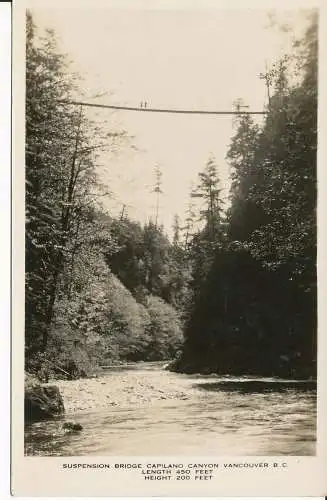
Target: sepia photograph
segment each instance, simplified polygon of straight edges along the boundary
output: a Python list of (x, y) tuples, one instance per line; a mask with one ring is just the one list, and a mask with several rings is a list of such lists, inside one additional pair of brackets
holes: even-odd
[(26, 10), (25, 221), (25, 454), (33, 456), (129, 455), (194, 455), (203, 455), (311, 456), (316, 454), (316, 362), (317, 358), (316, 201), (318, 11), (314, 9), (280, 10), (248, 9), (209, 11), (58, 8), (45, 6)]

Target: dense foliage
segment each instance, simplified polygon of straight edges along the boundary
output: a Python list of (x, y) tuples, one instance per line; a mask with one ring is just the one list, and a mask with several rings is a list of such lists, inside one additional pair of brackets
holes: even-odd
[[(296, 44), (298, 52), (296, 58), (283, 58), (267, 76), (274, 88), (267, 110), (267, 116), (262, 126), (255, 124), (250, 115), (240, 114), (236, 133), (232, 141), (227, 155), (232, 171), (231, 204), (226, 221), (226, 238), (223, 231), (216, 231), (216, 235), (210, 234), (209, 202), (207, 206), (205, 230), (193, 237), (194, 269), (201, 267), (193, 285), (194, 302), (186, 329), (185, 351), (175, 367), (183, 371), (207, 370), (225, 373), (254, 373), (293, 376), (315, 375), (316, 365), (316, 161), (317, 137), (317, 18), (313, 17), (304, 39)], [(217, 228), (222, 226), (221, 217), (215, 216)]]
[[(161, 359), (172, 356), (180, 346), (182, 333), (179, 316), (164, 300), (156, 299), (155, 294), (172, 303), (178, 291), (178, 286), (169, 288), (169, 282), (175, 280), (168, 274), (171, 263), (170, 244), (162, 230), (151, 223), (143, 227), (126, 219), (115, 220), (106, 213), (99, 202), (102, 190), (96, 175), (96, 163), (99, 152), (110, 148), (122, 134), (115, 131), (101, 133), (85, 116), (82, 109), (62, 102), (72, 97), (77, 83), (69, 74), (65, 59), (57, 50), (54, 33), (48, 31), (43, 38), (37, 36), (32, 17), (27, 13), (26, 66), (26, 335), (25, 350), (26, 368), (30, 371), (71, 377), (90, 373), (96, 365), (131, 359)], [(165, 319), (166, 315), (170, 323), (168, 328)]]
[(91, 374), (95, 366), (127, 361), (172, 359), (180, 352), (173, 366), (179, 371), (314, 377), (316, 367), (316, 197), (317, 101), (317, 19), (313, 17), (304, 38), (295, 44), (295, 55), (283, 58), (265, 77), (272, 87), (266, 117), (260, 126), (248, 115), (239, 113), (236, 130), (227, 154), (232, 174), (230, 208), (226, 211), (222, 198), (219, 176), (219, 168), (214, 157), (210, 156), (191, 192), (189, 208), (182, 228), (178, 214), (174, 218), (172, 242), (156, 222), (150, 221), (143, 225), (121, 214), (120, 218), (113, 217), (99, 202), (102, 188), (98, 182), (96, 165), (99, 152), (111, 147), (122, 134), (111, 130), (104, 134), (87, 119), (82, 109), (59, 102), (72, 96), (77, 83), (69, 74), (64, 57), (57, 52), (54, 34), (49, 31), (43, 39), (37, 36), (31, 15), (27, 14), (26, 121), (26, 368), (45, 377), (49, 375), (72, 377)]

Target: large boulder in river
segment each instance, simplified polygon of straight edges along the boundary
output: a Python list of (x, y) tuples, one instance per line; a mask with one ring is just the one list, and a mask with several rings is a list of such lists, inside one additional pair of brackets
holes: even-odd
[(63, 423), (62, 428), (63, 429), (65, 433), (75, 433), (80, 431), (83, 430), (83, 426), (81, 424), (71, 421), (67, 421)]
[(46, 385), (40, 385), (36, 385), (25, 387), (25, 400), (24, 404), (25, 422), (30, 422), (62, 416), (65, 411), (62, 397), (57, 386), (53, 385), (50, 386)]

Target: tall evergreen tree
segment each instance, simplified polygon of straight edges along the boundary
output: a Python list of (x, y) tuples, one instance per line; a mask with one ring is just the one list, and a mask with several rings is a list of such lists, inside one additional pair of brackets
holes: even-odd
[(200, 200), (200, 220), (204, 225), (204, 233), (209, 241), (214, 241), (218, 238), (221, 231), (222, 215), (222, 204), (220, 182), (217, 168), (214, 157), (210, 157), (205, 166), (204, 171), (199, 173), (199, 182), (197, 186), (192, 192), (191, 196)]
[(95, 242), (105, 241), (110, 245), (110, 235), (100, 223), (95, 221), (95, 214), (97, 205), (96, 198), (100, 190), (95, 171), (95, 160), (100, 141), (93, 143), (90, 123), (84, 116), (81, 108), (60, 103), (70, 99), (74, 91), (76, 83), (67, 70), (66, 58), (57, 51), (55, 34), (48, 30), (43, 38), (38, 37), (31, 14), (27, 11), (26, 60), (26, 362), (35, 354), (46, 350), (51, 324), (54, 318), (56, 301), (65, 296), (71, 296), (74, 286), (75, 266), (78, 260), (77, 255), (88, 246), (89, 257)]
[(180, 229), (181, 231), (180, 224), (180, 219), (178, 215), (176, 213), (174, 217), (173, 228), (173, 245), (177, 247), (180, 243)]

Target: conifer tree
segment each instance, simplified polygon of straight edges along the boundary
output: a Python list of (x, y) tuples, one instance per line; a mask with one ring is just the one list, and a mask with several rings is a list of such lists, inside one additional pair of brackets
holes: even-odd
[(222, 205), (220, 182), (217, 168), (214, 157), (211, 156), (208, 160), (203, 171), (199, 173), (199, 182), (197, 186), (193, 191), (191, 195), (193, 198), (197, 198), (200, 202), (200, 213), (199, 220), (204, 224), (204, 233), (210, 242), (214, 242), (219, 236), (221, 228), (223, 204)]

